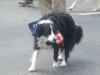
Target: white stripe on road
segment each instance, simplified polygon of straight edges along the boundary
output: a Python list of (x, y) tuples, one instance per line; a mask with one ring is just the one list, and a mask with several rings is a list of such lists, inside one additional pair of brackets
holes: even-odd
[(80, 15), (84, 15), (82, 16), (87, 15), (99, 15), (100, 13), (100, 12), (89, 12), (85, 13), (71, 13), (73, 14)]

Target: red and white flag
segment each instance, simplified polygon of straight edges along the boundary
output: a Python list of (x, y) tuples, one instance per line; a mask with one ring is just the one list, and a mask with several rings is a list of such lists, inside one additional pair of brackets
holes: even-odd
[(57, 30), (56, 34), (56, 38), (57, 42), (56, 40), (57, 45), (58, 45), (62, 44), (64, 39), (63, 38), (63, 37), (59, 31), (60, 30)]

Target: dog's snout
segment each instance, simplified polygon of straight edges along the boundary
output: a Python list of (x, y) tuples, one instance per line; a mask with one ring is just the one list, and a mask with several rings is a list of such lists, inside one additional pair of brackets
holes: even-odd
[(47, 46), (48, 45), (51, 45), (55, 43), (56, 42), (56, 38), (54, 38), (52, 42), (48, 40), (49, 41), (46, 41)]

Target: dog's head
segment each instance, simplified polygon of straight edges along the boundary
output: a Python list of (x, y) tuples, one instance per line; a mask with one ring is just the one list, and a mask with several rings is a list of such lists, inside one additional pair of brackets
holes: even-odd
[(56, 35), (54, 31), (52, 26), (53, 24), (54, 23), (50, 20), (40, 20), (37, 24), (37, 29), (38, 35), (39, 37), (44, 36), (47, 38), (47, 44), (49, 45), (56, 42)]

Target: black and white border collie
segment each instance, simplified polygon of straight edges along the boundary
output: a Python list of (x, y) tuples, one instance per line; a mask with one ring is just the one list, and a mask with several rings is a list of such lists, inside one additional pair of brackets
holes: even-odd
[[(69, 54), (72, 50), (76, 43), (77, 45), (80, 42), (83, 35), (83, 32), (81, 27), (75, 24), (74, 20), (73, 19), (69, 14), (65, 13), (52, 13), (47, 15), (46, 15), (40, 19), (37, 23), (37, 27), (36, 31), (38, 35), (36, 37), (35, 35), (34, 45), (34, 49), (32, 57), (32, 63), (29, 69), (30, 72), (35, 71), (36, 60), (39, 49), (37, 42), (38, 42), (37, 39), (37, 37), (45, 36), (47, 38), (46, 43), (48, 45), (52, 45), (52, 46), (54, 50), (53, 63), (53, 67), (65, 67), (67, 62), (67, 60), (69, 56)], [(57, 42), (57, 39), (56, 34), (57, 36), (56, 32), (59, 31), (61, 36), (63, 37), (63, 42), (61, 42), (58, 46)], [(57, 59), (62, 59), (62, 63), (60, 65), (58, 62), (59, 60)], [(59, 57), (58, 54), (59, 56), (59, 49), (61, 49), (61, 53)]]

